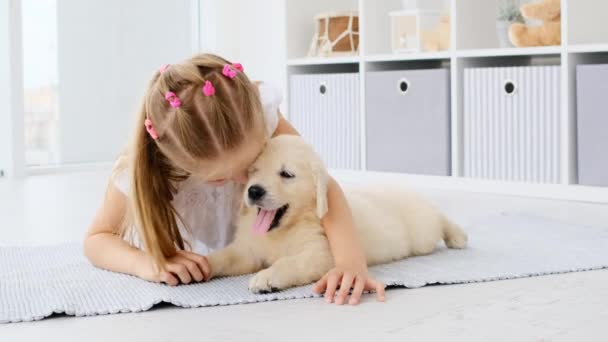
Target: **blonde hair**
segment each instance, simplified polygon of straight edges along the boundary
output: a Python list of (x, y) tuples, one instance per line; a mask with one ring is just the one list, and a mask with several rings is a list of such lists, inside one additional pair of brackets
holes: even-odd
[[(189, 171), (200, 168), (201, 161), (213, 160), (226, 152), (235, 150), (254, 133), (261, 134), (265, 126), (257, 87), (240, 71), (231, 79), (222, 74), (223, 67), (230, 62), (218, 56), (210, 54), (200, 54), (180, 64), (174, 64), (162, 72), (156, 72), (145, 94), (136, 122), (134, 137), (129, 151), (131, 172), (131, 206), (129, 216), (137, 227), (147, 252), (151, 254), (159, 267), (163, 267), (168, 257), (175, 255), (177, 249), (185, 249), (185, 244), (178, 227), (178, 214), (172, 204), (177, 184), (190, 176)], [(181, 106), (174, 109), (164, 97), (170, 90), (181, 100)], [(201, 90), (206, 80), (211, 82), (217, 91), (213, 96), (205, 96)], [(151, 120), (159, 136), (154, 140), (144, 126), (146, 118)], [(123, 237), (132, 225), (126, 224), (122, 232)]]

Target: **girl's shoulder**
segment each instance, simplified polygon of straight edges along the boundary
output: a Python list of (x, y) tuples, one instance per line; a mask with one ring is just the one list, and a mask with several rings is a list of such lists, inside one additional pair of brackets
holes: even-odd
[(281, 103), (283, 98), (282, 93), (279, 88), (268, 83), (264, 82), (258, 82), (257, 84), (259, 89), (260, 97), (261, 102), (264, 107), (273, 106), (278, 107)]
[(129, 179), (129, 155), (127, 150), (123, 150), (119, 156), (116, 160), (112, 168), (110, 178), (110, 182), (119, 190), (126, 195), (130, 192)]
[(259, 91), (261, 104), (263, 109), (266, 125), (269, 135), (272, 136), (278, 125), (279, 119), (279, 107), (282, 101), (283, 97), (281, 91), (276, 87), (270, 84), (263, 82), (257, 83)]

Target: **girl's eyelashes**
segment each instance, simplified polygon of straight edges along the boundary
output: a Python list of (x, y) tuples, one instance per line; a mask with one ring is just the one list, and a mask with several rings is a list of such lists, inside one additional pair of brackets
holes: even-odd
[(279, 174), (282, 178), (289, 179), (294, 178), (295, 176), (294, 174), (286, 170), (282, 170)]
[(208, 185), (215, 186), (219, 186), (224, 184), (228, 181), (224, 179), (220, 179), (222, 180), (214, 180), (206, 182)]

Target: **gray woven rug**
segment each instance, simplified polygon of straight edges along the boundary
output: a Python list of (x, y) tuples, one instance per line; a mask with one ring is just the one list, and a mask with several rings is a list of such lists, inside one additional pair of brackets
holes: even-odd
[[(130, 276), (99, 270), (90, 265), (77, 244), (39, 247), (0, 247), (0, 323), (39, 320), (56, 313), (79, 316), (145, 311), (161, 301), (184, 307), (194, 307), (238, 304), (274, 300), (314, 297), (310, 285), (266, 295), (254, 295), (247, 290), (248, 276), (219, 279), (206, 283), (173, 287), (150, 283)], [(591, 227), (565, 224), (541, 218), (517, 216), (494, 216), (465, 228), (469, 235), (469, 248), (464, 250), (450, 250), (442, 248), (432, 255), (412, 258), (372, 268), (370, 272), (388, 285), (415, 288), (431, 284), (452, 284), (489, 281), (604, 268), (608, 267), (608, 227)]]

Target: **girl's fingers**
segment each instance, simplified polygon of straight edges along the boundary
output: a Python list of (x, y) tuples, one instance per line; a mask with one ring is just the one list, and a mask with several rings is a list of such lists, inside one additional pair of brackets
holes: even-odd
[(211, 271), (210, 266), (206, 257), (198, 254), (186, 251), (178, 251), (178, 254), (190, 260), (196, 264), (201, 272), (204, 278), (196, 281), (208, 281)]
[(207, 281), (210, 279), (211, 273), (211, 267), (206, 257), (201, 255), (195, 255), (195, 260), (194, 260), (202, 271), (203, 273), (203, 281)]
[(203, 281), (207, 281), (210, 279), (211, 273), (211, 267), (206, 257), (202, 256), (201, 255), (201, 260), (199, 260), (196, 262), (200, 265), (199, 266), (203, 272)]
[(194, 281), (199, 282), (203, 280), (204, 279), (203, 274), (197, 263), (186, 257), (184, 257), (177, 255), (173, 260), (185, 266), (186, 266), (187, 269), (191, 277)]
[(371, 291), (375, 290), (377, 296), (377, 300), (380, 301), (384, 301), (385, 299), (385, 287), (383, 283), (370, 278), (368, 280), (367, 278), (365, 289)]
[(161, 271), (159, 278), (160, 282), (166, 283), (168, 285), (172, 286), (176, 286), (179, 282), (176, 277), (169, 272), (165, 271)]
[(211, 273), (211, 267), (206, 257), (205, 256), (201, 256), (199, 255), (196, 260), (197, 263), (203, 272), (204, 277), (203, 281), (207, 281), (210, 279)]
[(313, 288), (313, 292), (317, 293), (318, 294), (322, 294), (325, 289), (326, 289), (328, 278), (329, 273), (327, 273), (318, 281), (314, 284)]
[(340, 275), (336, 274), (335, 272), (331, 272), (328, 276), (326, 289), (325, 294), (325, 299), (327, 303), (331, 303), (333, 301), (338, 284), (340, 280)]
[(360, 300), (363, 290), (364, 292), (366, 282), (365, 278), (360, 276), (357, 276), (355, 280), (355, 284), (349, 300), (349, 304), (354, 305), (358, 304)]
[(352, 287), (355, 277), (353, 274), (349, 273), (345, 273), (342, 277), (342, 281), (340, 287), (337, 298), (336, 299), (336, 304), (342, 305), (346, 301), (346, 297), (347, 297)]
[(171, 263), (167, 264), (167, 270), (178, 277), (181, 283), (186, 284), (190, 283), (192, 280), (191, 276), (186, 266), (182, 264), (178, 263)]

